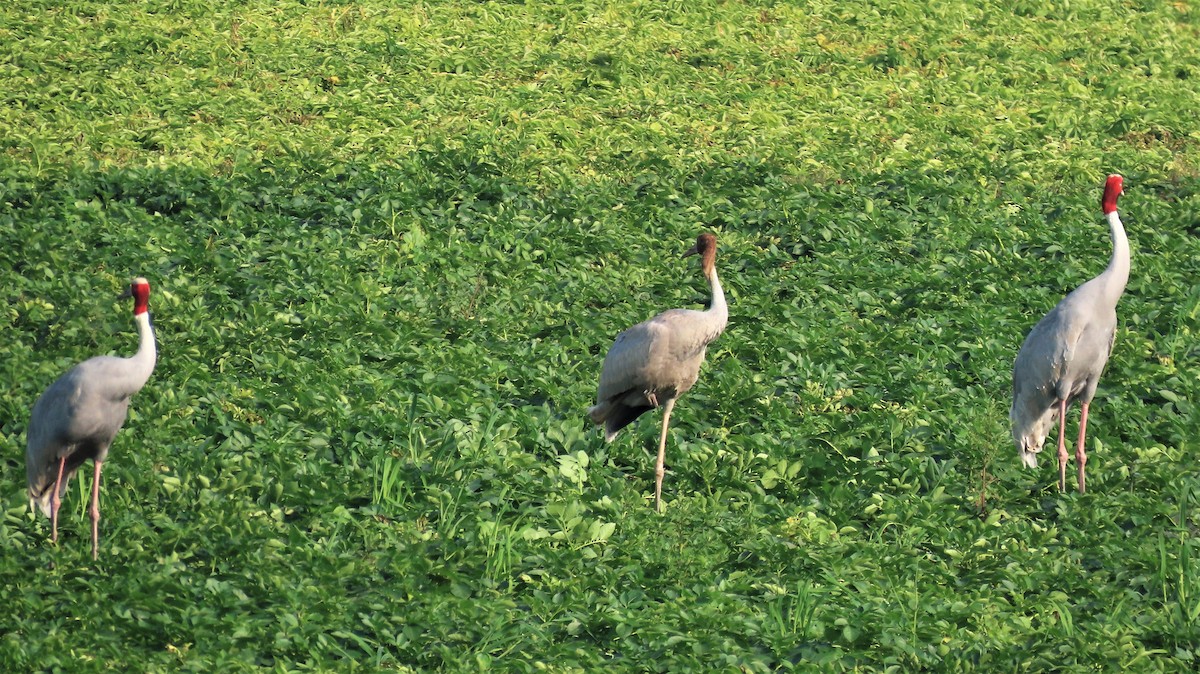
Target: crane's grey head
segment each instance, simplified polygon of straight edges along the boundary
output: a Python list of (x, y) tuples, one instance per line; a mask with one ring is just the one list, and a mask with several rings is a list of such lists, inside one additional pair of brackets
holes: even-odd
[(1104, 215), (1117, 211), (1117, 202), (1118, 198), (1123, 192), (1123, 180), (1122, 176), (1115, 174), (1111, 174), (1107, 178), (1104, 192), (1102, 198), (1102, 207)]
[(143, 277), (137, 277), (132, 282), (125, 292), (120, 296), (123, 298), (133, 297), (135, 303), (134, 312), (135, 316), (148, 312), (148, 305), (150, 293), (150, 285), (147, 279)]
[(683, 254), (684, 258), (694, 255), (701, 255), (702, 267), (707, 275), (715, 263), (715, 259), (717, 246), (717, 241), (715, 235), (710, 233), (705, 233), (698, 236), (695, 245)]

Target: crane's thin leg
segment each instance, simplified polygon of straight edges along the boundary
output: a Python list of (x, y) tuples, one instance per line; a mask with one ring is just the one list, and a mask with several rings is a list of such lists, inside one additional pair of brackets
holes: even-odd
[(65, 468), (66, 456), (63, 456), (60, 460), (59, 468), (51, 500), (52, 538), (52, 543), (57, 543), (57, 524), (58, 514), (61, 503), (60, 492), (62, 480)]
[(1060, 492), (1065, 491), (1066, 469), (1066, 463), (1068, 459), (1068, 455), (1065, 444), (1065, 430), (1067, 403), (1066, 399), (1059, 400), (1059, 423), (1058, 454), (1059, 471), (1060, 475), (1059, 484)]
[(661, 494), (661, 486), (665, 472), (664, 467), (665, 451), (668, 434), (669, 422), (670, 416), (675, 402), (675, 398), (668, 398), (664, 404), (662, 428), (656, 463), (655, 476), (656, 476), (655, 491), (655, 506), (656, 512), (662, 513)]
[(92, 493), (92, 499), (90, 512), (92, 527), (92, 546), (93, 560), (98, 559), (98, 525), (100, 517), (99, 504), (100, 481), (102, 461), (96, 460), (94, 463), (94, 479)]
[(1085, 493), (1085, 466), (1087, 462), (1087, 458), (1085, 448), (1086, 425), (1088, 416), (1089, 402), (1083, 402), (1081, 405), (1081, 416), (1077, 449), (1076, 453), (1078, 490), (1081, 493)]

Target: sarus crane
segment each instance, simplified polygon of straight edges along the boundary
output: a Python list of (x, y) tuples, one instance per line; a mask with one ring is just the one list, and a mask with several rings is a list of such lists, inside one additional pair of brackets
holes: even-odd
[(26, 462), (29, 498), (52, 523), (52, 542), (57, 542), (57, 525), (59, 508), (71, 477), (86, 460), (91, 459), (94, 465), (90, 512), (92, 531), (92, 557), (98, 558), (99, 495), (101, 470), (112, 442), (126, 419), (131, 397), (141, 389), (150, 377), (156, 363), (156, 344), (148, 310), (150, 286), (146, 279), (139, 277), (133, 281), (124, 297), (133, 297), (134, 315), (139, 334), (139, 348), (132, 357), (97, 356), (84, 361), (71, 368), (44, 391), (34, 405), (27, 433)]
[(1089, 407), (1114, 344), (1117, 324), (1116, 306), (1126, 286), (1130, 269), (1130, 249), (1124, 228), (1117, 211), (1117, 201), (1124, 188), (1121, 175), (1109, 175), (1102, 196), (1102, 208), (1109, 225), (1113, 249), (1110, 261), (1103, 273), (1075, 289), (1037, 323), (1025, 340), (1016, 358), (1013, 373), (1013, 400), (1010, 412), (1013, 438), (1025, 467), (1037, 467), (1037, 455), (1057, 417), (1058, 435), (1059, 490), (1066, 490), (1066, 465), (1068, 457), (1065, 441), (1066, 410), (1075, 401), (1080, 401), (1081, 409), (1076, 455), (1078, 492), (1085, 493), (1085, 441)]
[(660, 406), (664, 409), (655, 470), (655, 510), (662, 512), (661, 489), (664, 473), (664, 463), (670, 416), (676, 399), (695, 384), (709, 344), (724, 331), (728, 318), (728, 308), (715, 266), (717, 240), (713, 234), (705, 233), (698, 237), (694, 246), (684, 253), (684, 257), (699, 255), (703, 273), (710, 285), (712, 298), (708, 310), (671, 309), (619, 333), (607, 354), (602, 367), (596, 404), (587, 410), (592, 422), (605, 426), (605, 440), (611, 442), (620, 430), (644, 413)]

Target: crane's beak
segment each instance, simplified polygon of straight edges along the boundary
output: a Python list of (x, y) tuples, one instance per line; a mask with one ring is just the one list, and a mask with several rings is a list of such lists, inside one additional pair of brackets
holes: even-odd
[(700, 247), (698, 243), (685, 252), (682, 256), (682, 258), (686, 258), (700, 253)]
[(123, 292), (119, 295), (118, 299), (128, 299), (133, 297), (132, 290), (132, 286), (127, 286)]

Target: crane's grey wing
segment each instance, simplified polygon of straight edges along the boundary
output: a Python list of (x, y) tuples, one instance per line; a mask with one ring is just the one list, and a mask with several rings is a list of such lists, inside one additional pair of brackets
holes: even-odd
[[(26, 465), (28, 494), (31, 504), (36, 504), (45, 516), (50, 517), (50, 502), (61, 458), (74, 454), (76, 442), (70, 437), (71, 415), (78, 406), (78, 401), (82, 394), (81, 374), (77, 365), (71, 369), (50, 385), (35, 402), (27, 431)], [(65, 495), (70, 479), (81, 461), (76, 461), (69, 471), (64, 466), (64, 474), (59, 493)]]
[(1018, 397), (1025, 391), (1042, 391), (1051, 396), (1056, 396), (1067, 382), (1069, 368), (1077, 359), (1077, 350), (1087, 322), (1079, 317), (1068, 296), (1043, 317), (1030, 332), (1020, 350), (1014, 365), (1014, 396)]
[(1013, 402), (1010, 411), (1014, 440), (1027, 466), (1036, 465), (1035, 453), (1039, 451), (1046, 435), (1055, 422), (1059, 400), (1091, 400), (1113, 344), (1116, 319), (1115, 314), (1097, 313), (1085, 292), (1076, 291), (1065, 298), (1033, 328), (1023, 344), (1014, 365), (1013, 378)]
[(670, 341), (669, 328), (655, 318), (632, 327), (618, 335), (606, 356), (602, 370), (596, 404), (587, 411), (593, 422), (604, 425), (606, 440), (612, 442), (618, 431), (662, 402), (653, 397), (660, 385), (655, 380), (655, 364), (662, 359), (658, 356)]
[(1090, 401), (1113, 348), (1117, 323), (1115, 300), (1107, 301), (1104, 274), (1082, 285), (1066, 297), (1056, 309), (1064, 317), (1061, 338), (1066, 346), (1065, 364), (1057, 382), (1059, 399)]
[(1027, 336), (1014, 363), (1013, 376), (1013, 397), (1010, 413), (1013, 439), (1023, 463), (1028, 467), (1036, 467), (1036, 457), (1055, 418), (1058, 383), (1062, 378), (1072, 350), (1072, 342), (1069, 315), (1064, 310), (1064, 303), (1060, 302), (1037, 323)]
[(130, 395), (107, 386), (112, 382), (110, 375), (119, 368), (120, 358), (96, 357), (75, 366), (50, 385), (35, 403), (27, 432), (26, 466), (30, 498), (46, 510), (61, 459), (67, 458), (61, 492), (65, 493), (70, 478), (82, 463), (89, 459), (103, 461), (114, 438), (126, 419)]
[(48, 461), (55, 461), (60, 447), (71, 444), (72, 417), (80, 405), (80, 400), (84, 396), (82, 376), (78, 365), (69, 370), (51, 384), (36, 401), (33, 408), (27, 433), (27, 459), (44, 459)]
[[(67, 444), (95, 444), (105, 451), (126, 420), (132, 392), (123, 384), (125, 359), (103, 356), (90, 359), (79, 364), (54, 383), (44, 396), (54, 407), (46, 410), (49, 418), (55, 420), (49, 425), (55, 436), (52, 441)], [(56, 395), (48, 395), (54, 389)]]
[(664, 332), (664, 327), (652, 319), (633, 326), (619, 334), (610, 348), (603, 364), (597, 396), (597, 402), (609, 401), (631, 392), (642, 393), (652, 386), (647, 376), (649, 368), (654, 359), (654, 354), (661, 349), (664, 339), (668, 337)]
[(1090, 402), (1094, 396), (1100, 379), (1114, 346), (1116, 330), (1116, 319), (1114, 311), (1111, 316), (1099, 316), (1086, 326), (1080, 335), (1074, 350), (1074, 359), (1068, 364), (1066, 379), (1069, 385), (1066, 391), (1070, 400), (1078, 399), (1084, 402)]

